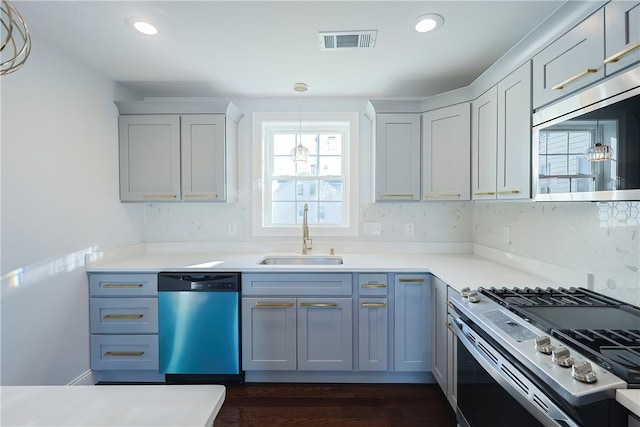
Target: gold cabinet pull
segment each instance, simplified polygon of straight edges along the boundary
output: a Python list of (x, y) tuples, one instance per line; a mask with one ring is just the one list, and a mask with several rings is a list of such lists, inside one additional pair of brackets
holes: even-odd
[(640, 41), (626, 47), (620, 51), (610, 56), (604, 60), (604, 64), (613, 63), (617, 62), (620, 58), (636, 49), (640, 48)]
[(482, 195), (489, 195), (491, 196), (497, 194), (494, 192), (477, 192), (473, 194), (477, 196)]
[(521, 192), (518, 190), (509, 190), (505, 191), (500, 191), (497, 193), (498, 195), (509, 194), (518, 194)]
[(444, 193), (442, 194), (426, 194), (425, 193), (424, 198), (440, 198), (455, 197), (460, 198), (461, 196), (462, 195), (458, 193), (454, 193), (446, 194), (448, 193)]
[(384, 303), (361, 303), (361, 306), (364, 307), (386, 307), (386, 304)]
[(454, 310), (454, 311), (456, 310), (454, 305), (449, 301), (447, 301), (447, 306)]
[(117, 315), (109, 314), (103, 316), (103, 319), (139, 319), (143, 318), (143, 314), (127, 314)]
[(189, 194), (183, 195), (183, 197), (188, 198), (218, 198), (218, 194), (212, 194)]
[(177, 195), (172, 195), (154, 194), (146, 194), (142, 197), (146, 199), (149, 198), (155, 198), (153, 199), (162, 198), (167, 198), (176, 199), (177, 197)]
[(446, 326), (448, 330), (455, 334), (456, 333), (451, 324), (449, 323), (447, 323)]
[(363, 288), (386, 288), (387, 286), (386, 284), (378, 283), (374, 284), (368, 283), (362, 283), (361, 286)]
[(104, 355), (108, 357), (139, 357), (143, 355), (145, 351), (127, 352), (119, 352), (109, 351), (104, 354)]
[(560, 90), (564, 88), (564, 86), (586, 75), (595, 73), (599, 70), (595, 69), (589, 68), (585, 70), (552, 87), (552, 90)]
[(402, 198), (410, 197), (414, 197), (414, 194), (382, 194), (381, 197), (404, 197)]
[(421, 278), (416, 278), (406, 279), (400, 278), (399, 281), (403, 283), (423, 283), (425, 280)]
[(143, 284), (139, 283), (118, 283), (114, 284), (112, 283), (108, 283), (101, 286), (104, 288), (117, 288), (121, 289), (128, 288), (139, 288), (143, 287)]
[(301, 303), (301, 306), (304, 307), (338, 307), (338, 304), (336, 303)]
[(254, 307), (292, 307), (294, 303), (290, 302), (256, 302)]

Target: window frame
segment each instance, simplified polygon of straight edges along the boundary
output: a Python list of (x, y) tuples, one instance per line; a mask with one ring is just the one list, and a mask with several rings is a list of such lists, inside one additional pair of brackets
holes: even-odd
[(301, 235), (301, 224), (283, 225), (265, 224), (262, 213), (271, 210), (265, 204), (269, 202), (270, 196), (266, 198), (266, 192), (271, 190), (271, 182), (267, 180), (273, 175), (266, 175), (267, 169), (267, 163), (271, 160), (268, 156), (272, 153), (272, 149), (266, 138), (266, 130), (277, 128), (277, 124), (281, 124), (283, 129), (299, 129), (301, 120), (303, 133), (307, 130), (323, 129), (328, 130), (332, 129), (331, 123), (347, 125), (348, 129), (344, 131), (342, 151), (343, 211), (343, 225), (327, 224), (309, 224), (310, 231), (313, 236), (337, 237), (342, 236), (354, 236), (358, 234), (358, 212), (359, 208), (358, 185), (358, 152), (359, 114), (355, 112), (315, 112), (303, 113), (279, 112), (275, 113), (255, 112), (253, 116), (253, 144), (252, 151), (253, 155), (252, 188), (252, 235), (257, 236), (267, 236), (280, 237)]

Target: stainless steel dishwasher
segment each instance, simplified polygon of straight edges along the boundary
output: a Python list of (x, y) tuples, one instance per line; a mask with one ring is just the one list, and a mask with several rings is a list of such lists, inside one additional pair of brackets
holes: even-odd
[(240, 364), (240, 306), (239, 302), (240, 280), (240, 273), (205, 273), (163, 272), (158, 274), (158, 300), (160, 373), (164, 373), (167, 383), (203, 383), (229, 381), (242, 381), (244, 377)]

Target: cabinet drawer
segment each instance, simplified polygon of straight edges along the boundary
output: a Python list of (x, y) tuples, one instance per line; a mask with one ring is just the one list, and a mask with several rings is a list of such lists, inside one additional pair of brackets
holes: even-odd
[(129, 334), (158, 333), (158, 307), (157, 298), (90, 298), (90, 311), (91, 333), (98, 334), (103, 334), (124, 333)]
[(352, 275), (348, 273), (275, 273), (271, 274), (242, 274), (242, 295), (267, 295), (271, 296), (286, 295), (292, 296), (299, 295), (317, 295), (321, 296), (332, 295), (351, 295), (352, 289)]
[(640, 61), (640, 2), (626, 1), (612, 1), (605, 6), (605, 60), (606, 74), (610, 75)]
[(574, 92), (604, 77), (603, 53), (604, 49), (604, 10), (601, 9), (586, 19), (547, 47), (533, 58), (533, 105), (534, 109)]
[(388, 282), (387, 275), (383, 273), (376, 274), (359, 274), (357, 283), (359, 296), (386, 296), (388, 289)]
[(94, 370), (158, 370), (159, 366), (158, 335), (91, 335), (91, 368)]
[(157, 274), (126, 274), (104, 273), (89, 273), (90, 296), (151, 296), (157, 296)]

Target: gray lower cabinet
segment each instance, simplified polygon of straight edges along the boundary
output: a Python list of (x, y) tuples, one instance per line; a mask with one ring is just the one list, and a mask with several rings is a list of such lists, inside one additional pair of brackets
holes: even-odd
[(151, 374), (158, 374), (159, 362), (157, 294), (157, 274), (106, 273), (90, 273), (89, 278), (90, 300), (89, 304), (90, 328), (90, 360), (92, 370), (106, 372), (125, 371), (130, 373), (118, 379), (124, 381), (136, 381), (141, 379), (131, 372), (143, 372)]
[(394, 286), (395, 301), (394, 320), (394, 334), (395, 338), (394, 347), (395, 371), (426, 372), (431, 370), (431, 356), (430, 352), (431, 336), (431, 289), (430, 285), (431, 275), (423, 274), (396, 274)]
[(388, 344), (389, 340), (388, 321), (388, 316), (389, 310), (387, 298), (360, 298), (358, 306), (358, 369), (361, 371), (388, 371)]
[(457, 393), (456, 378), (457, 340), (455, 334), (449, 329), (448, 296), (449, 292), (455, 292), (444, 282), (436, 277), (432, 277), (432, 307), (431, 316), (432, 326), (431, 349), (431, 370), (437, 382), (445, 394), (451, 405), (455, 410)]
[(330, 370), (335, 371), (352, 369), (352, 298), (242, 298), (242, 322), (243, 370)]

